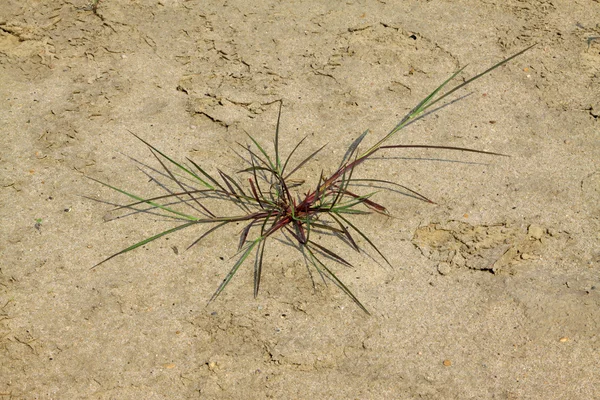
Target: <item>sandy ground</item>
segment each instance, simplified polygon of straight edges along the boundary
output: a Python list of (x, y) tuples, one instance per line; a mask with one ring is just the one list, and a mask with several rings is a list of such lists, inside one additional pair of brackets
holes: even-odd
[[(28, 399), (283, 398), (558, 399), (600, 399), (600, 130), (600, 34), (600, 4), (597, 0), (349, 1), (333, 5), (313, 0), (286, 2), (147, 0), (101, 1), (95, 13), (88, 0), (44, 2), (4, 0), (0, 9), (0, 213), (0, 398)], [(357, 222), (389, 258), (393, 268), (348, 252), (355, 267), (335, 269), (373, 314), (369, 317), (333, 285), (314, 288), (298, 253), (282, 245), (268, 249), (261, 294), (252, 298), (252, 265), (245, 265), (217, 301), (205, 304), (232, 265), (239, 227), (207, 239), (203, 246), (182, 252), (199, 231), (163, 239), (90, 270), (96, 262), (168, 226), (164, 220), (140, 215), (105, 223), (109, 205), (92, 199), (123, 203), (126, 199), (86, 177), (147, 194), (155, 189), (131, 158), (154, 165), (152, 154), (127, 131), (137, 133), (180, 161), (188, 157), (214, 170), (237, 171), (242, 165), (231, 150), (250, 133), (267, 144), (272, 140), (277, 114), (276, 99), (283, 99), (282, 150), (288, 153), (302, 136), (309, 135), (299, 154), (306, 156), (327, 142), (327, 152), (306, 168), (305, 177), (314, 181), (322, 168), (330, 172), (353, 140), (368, 127), (373, 131), (369, 144), (386, 133), (418, 101), (461, 66), (470, 76), (536, 42), (538, 46), (463, 91), (469, 97), (407, 128), (394, 142), (464, 146), (509, 154), (510, 158), (432, 151), (395, 151), (364, 165), (361, 173), (402, 183), (435, 200), (436, 206), (385, 191), (377, 195), (393, 215), (358, 217)]]

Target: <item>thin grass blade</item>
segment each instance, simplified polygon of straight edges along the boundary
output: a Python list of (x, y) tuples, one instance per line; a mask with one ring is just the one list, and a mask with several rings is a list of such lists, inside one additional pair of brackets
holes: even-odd
[(168, 174), (172, 180), (176, 182), (177, 184), (191, 199), (193, 201), (207, 214), (211, 217), (216, 216), (206, 207), (194, 196), (188, 192), (186, 188), (183, 185), (175, 176), (159, 157), (157, 155), (152, 149), (151, 152), (154, 156)]
[(325, 254), (341, 264), (346, 266), (349, 267), (354, 267), (350, 263), (343, 258), (332, 251), (321, 245), (311, 240), (309, 240), (306, 242), (315, 247)]
[(279, 132), (281, 115), (282, 109), (282, 105), (283, 101), (281, 100), (280, 100), (276, 129), (275, 136), (274, 149), (275, 151), (276, 169), (280, 174), (281, 172), (281, 163), (279, 155)]
[(234, 265), (223, 281), (219, 286), (213, 295), (208, 302), (208, 305), (217, 298), (231, 280), (240, 267), (250, 254), (256, 245), (260, 243), (263, 239), (263, 237), (260, 237), (249, 244), (245, 251), (244, 251), (242, 255)]
[(292, 156), (299, 147), (304, 141), (307, 137), (306, 135), (305, 137), (301, 139), (287, 157), (282, 169), (281, 170), (280, 174), (283, 176), (287, 166)]
[(318, 259), (312, 250), (308, 247), (306, 249), (309, 253), (311, 262), (319, 272), (321, 269), (317, 266), (317, 262), (326, 272), (328, 277), (349, 297), (368, 315), (371, 313), (368, 310), (349, 289), (325, 264)]
[(200, 242), (200, 241), (211, 233), (215, 231), (225, 225), (231, 222), (229, 221), (224, 221), (213, 227), (208, 230), (186, 248), (186, 251), (190, 249), (192, 247)]
[(505, 154), (480, 150), (468, 148), (449, 146), (424, 145), (386, 145), (379, 148), (381, 149), (404, 148), (412, 148), (433, 149), (450, 150), (468, 152), (506, 157), (511, 157)]
[[(433, 204), (437, 204), (423, 195), (405, 186), (392, 181), (383, 180), (377, 179), (354, 179), (351, 185), (355, 185), (355, 182), (359, 182), (380, 183), (387, 184), (401, 188), (416, 196), (417, 199), (423, 201)], [(392, 190), (392, 189), (381, 187), (388, 190)]]
[(284, 180), (288, 179), (291, 175), (301, 168), (304, 164), (310, 160), (315, 156), (324, 148), (328, 145), (326, 144), (325, 144), (305, 159), (293, 169), (293, 170), (283, 177), (283, 181)]
[(219, 184), (219, 182), (210, 175), (203, 170), (198, 164), (191, 159), (187, 157), (185, 158), (203, 175), (209, 180), (217, 187), (224, 191), (226, 190)]
[(130, 193), (121, 189), (115, 187), (101, 181), (95, 179), (95, 178), (87, 177), (94, 181), (112, 189), (129, 197), (139, 201), (141, 203), (145, 203), (160, 209), (179, 216), (186, 220), (197, 221), (198, 218), (172, 209), (168, 207), (162, 205), (155, 202)]
[(521, 55), (537, 45), (535, 42), (534, 44), (501, 61), (482, 72), (468, 79), (464, 82), (455, 87), (435, 100), (430, 103), (420, 111), (423, 111), (428, 108), (439, 102), (453, 93), (462, 88), (466, 86), (472, 82), (491, 72), (497, 68), (507, 63), (513, 59)]
[(341, 222), (334, 213), (329, 213), (329, 216), (337, 223), (344, 234), (345, 236), (351, 244), (354, 249), (358, 252), (361, 251), (359, 247), (352, 236), (348, 230)]
[(273, 163), (271, 159), (268, 154), (262, 147), (250, 134), (246, 133), (246, 134), (251, 140), (254, 144), (264, 156), (267, 160), (268, 164), (272, 170), (277, 170), (276, 166)]
[(198, 222), (189, 222), (184, 224), (183, 224), (171, 229), (167, 230), (148, 238), (136, 243), (135, 244), (124, 249), (114, 254), (93, 266), (89, 269), (93, 269), (111, 259), (119, 255), (126, 253), (146, 244), (166, 235), (170, 234), (179, 230), (184, 229), (188, 227), (197, 223)]
[(338, 213), (334, 214), (341, 219), (348, 225), (366, 241), (382, 258), (391, 268), (391, 264), (385, 256), (365, 234), (349, 221), (349, 220)]
[(352, 157), (357, 150), (358, 147), (362, 141), (369, 132), (367, 128), (356, 140), (355, 139), (348, 149), (345, 154), (340, 164), (340, 168), (342, 168), (345, 163), (352, 158)]
[(257, 251), (255, 262), (254, 277), (254, 299), (258, 296), (260, 284), (262, 273), (262, 269), (264, 253), (266, 242), (266, 240), (260, 242), (259, 247)]
[(205, 181), (192, 171), (180, 164), (175, 161), (155, 147), (134, 133), (130, 131), (129, 132), (141, 141), (148, 146), (148, 147), (156, 152), (173, 164), (179, 168), (193, 177), (206, 187), (210, 189), (214, 189), (214, 187)]

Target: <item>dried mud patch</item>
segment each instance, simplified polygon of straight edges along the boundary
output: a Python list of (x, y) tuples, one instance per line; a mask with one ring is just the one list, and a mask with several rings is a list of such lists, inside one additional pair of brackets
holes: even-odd
[(438, 272), (443, 275), (450, 273), (453, 269), (464, 268), (483, 271), (489, 271), (495, 274), (503, 272), (512, 274), (516, 273), (519, 265), (528, 260), (538, 258), (551, 238), (558, 239), (561, 233), (556, 230), (532, 224), (527, 227), (506, 223), (502, 223), (486, 225), (473, 225), (459, 221), (451, 220), (445, 222), (433, 223), (420, 227), (415, 231), (412, 242), (421, 252), (424, 256), (437, 264)]

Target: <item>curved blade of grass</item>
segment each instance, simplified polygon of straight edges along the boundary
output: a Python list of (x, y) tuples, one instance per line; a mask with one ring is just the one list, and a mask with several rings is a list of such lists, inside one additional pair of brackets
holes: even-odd
[(362, 155), (357, 158), (362, 159), (370, 156), (376, 151), (387, 141), (406, 125), (411, 120), (423, 112), (426, 107), (439, 92), (453, 79), (461, 72), (464, 70), (465, 66), (454, 73), (425, 98), (407, 114), (403, 118), (390, 132)]
[(537, 44), (534, 44), (507, 58), (493, 65), (484, 71), (468, 79), (464, 82), (456, 86), (437, 98), (434, 97), (467, 66), (461, 68), (453, 74), (432, 92), (427, 96), (400, 121), (387, 135), (358, 158), (362, 159), (371, 155), (400, 130), (406, 126), (409, 121), (417, 117), (426, 110), (449, 96), (458, 90), (489, 73), (527, 51)]
[[(321, 267), (326, 272), (328, 277), (349, 297), (368, 315), (370, 315), (370, 313), (367, 309), (349, 289), (325, 264), (318, 259), (310, 247), (306, 246), (305, 248), (308, 252), (310, 256), (310, 261), (320, 274), (322, 274)], [(321, 268), (319, 268), (320, 264)]]
[(102, 261), (90, 268), (93, 269), (107, 261), (119, 255), (126, 253), (146, 244), (155, 240), (161, 237), (182, 229), (186, 228), (192, 225), (197, 224), (197, 222), (189, 222), (178, 226), (160, 233), (148, 238), (136, 243), (135, 244), (124, 249), (114, 254)]
[(305, 137), (301, 139), (290, 153), (286, 159), (286, 160), (280, 173), (281, 173), (282, 177), (284, 174), (284, 172), (292, 156), (299, 147), (304, 141), (307, 137), (306, 135)]
[(351, 244), (354, 249), (358, 252), (360, 252), (360, 249), (358, 245), (348, 230), (340, 221), (336, 216), (335, 213), (329, 213), (329, 216), (337, 223), (344, 234), (345, 236)]
[(256, 245), (260, 243), (264, 238), (260, 236), (259, 238), (250, 243), (242, 255), (234, 265), (223, 281), (210, 299), (207, 304), (209, 304), (217, 298), (227, 285), (233, 277), (240, 267), (250, 254)]
[(311, 240), (306, 240), (308, 241), (306, 242), (315, 247), (326, 255), (330, 257), (337, 262), (348, 267), (353, 267), (353, 265), (351, 264), (343, 258), (332, 251), (321, 245)]
[(281, 163), (279, 155), (279, 132), (281, 115), (282, 109), (282, 105), (283, 101), (281, 100), (280, 100), (278, 115), (275, 134), (275, 140), (274, 145), (275, 153), (276, 169), (280, 174), (282, 170), (281, 167)]
[[(367, 202), (369, 198), (376, 194), (378, 192), (374, 192), (364, 195), (356, 195), (345, 192), (354, 198), (354, 200), (335, 206), (332, 206), (330, 209), (331, 212), (342, 212), (346, 213), (356, 211), (361, 211), (352, 209), (357, 205), (362, 204)], [(383, 207), (376, 204), (376, 203), (371, 202), (377, 206), (375, 207)]]
[[(337, 203), (343, 199), (344, 192), (352, 178), (354, 170), (353, 162), (350, 166), (342, 166), (338, 171), (343, 170), (341, 177), (341, 184), (337, 184), (337, 181), (328, 180), (330, 187), (337, 187), (337, 192), (331, 205), (332, 209)], [(348, 178), (345, 177), (348, 172)], [(339, 174), (337, 172), (333, 175)], [(356, 163), (356, 157), (354, 161)], [(367, 134), (365, 132), (363, 135)], [(344, 165), (346, 163), (341, 163)]]
[[(264, 160), (264, 159), (254, 152), (252, 150), (249, 146), (245, 146), (240, 143), (236, 143), (249, 153), (251, 157), (255, 158), (257, 160), (267, 168), (271, 169), (272, 171), (272, 165), (268, 165), (271, 163), (269, 162)], [(242, 159), (249, 163), (251, 163), (250, 162), (238, 154)], [(249, 136), (247, 133), (246, 134)]]
[[(226, 195), (228, 197), (225, 199), (220, 199), (222, 200), (235, 202), (242, 203), (241, 199), (242, 200), (253, 200), (240, 196), (235, 196), (229, 195), (225, 190), (225, 193), (219, 193), (215, 191), (207, 189), (198, 189), (200, 190), (195, 190), (183, 192), (171, 193), (164, 195), (154, 197), (145, 199), (135, 202), (119, 206), (114, 209), (115, 211), (120, 209), (127, 208), (133, 208), (138, 205), (146, 203), (147, 205), (156, 200), (168, 199), (173, 197), (178, 198), (183, 195), (190, 193), (190, 194), (205, 193), (213, 193)], [(174, 204), (191, 201), (189, 200), (181, 200)], [(151, 207), (156, 209), (156, 206)]]
[(339, 168), (342, 168), (345, 163), (352, 158), (352, 157), (356, 151), (359, 145), (365, 137), (369, 132), (367, 128), (356, 140), (355, 139), (348, 149), (345, 154), (340, 164)]
[(277, 170), (271, 159), (267, 153), (262, 147), (250, 134), (246, 133), (246, 134), (251, 140), (254, 144), (265, 157), (269, 165), (272, 170)]
[(134, 133), (129, 131), (131, 134), (148, 146), (148, 147), (156, 152), (173, 164), (199, 181), (201, 184), (210, 189), (214, 189), (214, 187), (205, 181), (192, 171), (178, 163), (149, 143)]
[(240, 251), (245, 243), (246, 243), (246, 240), (251, 228), (255, 225), (254, 224), (258, 222), (258, 219), (254, 219), (247, 225), (243, 228), (240, 234), (240, 237), (237, 250)]
[[(354, 198), (357, 199), (360, 203), (364, 204), (375, 211), (382, 214), (389, 215), (388, 211), (387, 211), (386, 207), (366, 198), (365, 196), (359, 195), (356, 194), (347, 190), (344, 190), (344, 194)], [(374, 193), (370, 194), (369, 197), (370, 197), (376, 193), (375, 191)], [(353, 205), (349, 206), (352, 207)]]
[(283, 177), (283, 181), (284, 180), (288, 179), (291, 175), (301, 168), (304, 164), (310, 160), (315, 156), (324, 148), (328, 145), (326, 144), (325, 144), (317, 150), (310, 155), (295, 167), (293, 170)]
[[(360, 179), (358, 178), (353, 180), (351, 184), (354, 186), (362, 186), (360, 185), (355, 185), (354, 181), (355, 182), (365, 182), (382, 183), (391, 185), (399, 187), (407, 191), (416, 196), (415, 198), (419, 200), (427, 202), (433, 204), (437, 204), (423, 195), (405, 186), (392, 181), (383, 180), (377, 179)], [(393, 191), (392, 189), (380, 187), (387, 190)], [(412, 197), (414, 196), (409, 196)]]
[(263, 202), (261, 201), (261, 197), (259, 197), (259, 194), (253, 182), (252, 178), (250, 178), (248, 179), (251, 189), (251, 191), (253, 195), (255, 200), (260, 207), (264, 209)]
[(254, 299), (258, 296), (261, 278), (262, 272), (262, 268), (264, 253), (266, 242), (266, 240), (259, 242), (259, 247), (256, 254), (254, 273)]
[(197, 239), (189, 245), (186, 249), (186, 251), (198, 243), (204, 238), (213, 232), (225, 225), (232, 222), (228, 221), (224, 221), (213, 227), (208, 230), (204, 233)]
[(364, 239), (382, 258), (391, 268), (391, 264), (385, 256), (365, 234), (361, 231), (346, 218), (339, 214), (340, 213), (335, 213), (335, 215), (345, 222), (348, 225)]
[(275, 171), (268, 167), (254, 166), (238, 171), (238, 173), (244, 173), (260, 171), (265, 171), (270, 173), (271, 174), (275, 175), (276, 173)]
[[(199, 201), (196, 197), (191, 194), (187, 190), (183, 185), (174, 175), (158, 156), (156, 154), (154, 150), (150, 151), (168, 174), (172, 180), (176, 182), (179, 187), (191, 198), (191, 200), (195, 202), (208, 216), (212, 217), (216, 216), (212, 212)], [(201, 210), (195, 210), (199, 212)]]
[(123, 190), (110, 185), (101, 181), (95, 179), (95, 178), (87, 177), (94, 181), (112, 189), (129, 197), (139, 201), (141, 203), (145, 203), (151, 205), (155, 207), (182, 217), (187, 220), (196, 221), (198, 220), (198, 218), (169, 208), (162, 205), (136, 195), (130, 193)]
[(474, 149), (468, 148), (449, 146), (425, 145), (386, 145), (380, 147), (380, 149), (403, 148), (414, 148), (431, 149), (452, 150), (459, 151), (476, 153), (490, 155), (500, 156), (507, 157), (511, 157), (505, 154)]
[(476, 75), (455, 87), (446, 93), (430, 103), (420, 111), (423, 111), (449, 96), (453, 93), (462, 88), (466, 86), (472, 82), (491, 72), (497, 68), (507, 63), (513, 59), (524, 53), (537, 45), (537, 43), (535, 43), (526, 48), (492, 66), (486, 70)]
[(207, 173), (196, 163), (191, 159), (187, 157), (185, 158), (202, 174), (216, 186), (220, 188), (221, 190), (225, 191), (225, 190), (219, 183), (219, 182)]

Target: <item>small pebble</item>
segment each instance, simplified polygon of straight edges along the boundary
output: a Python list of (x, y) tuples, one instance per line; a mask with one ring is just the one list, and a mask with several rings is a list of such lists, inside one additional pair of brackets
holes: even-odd
[(452, 365), (452, 364), (451, 360), (447, 359), (443, 361), (443, 365), (446, 367), (448, 367)]
[(449, 263), (445, 262), (440, 262), (438, 265), (437, 269), (440, 274), (442, 275), (446, 275), (450, 273), (451, 271), (451, 267)]
[(562, 337), (559, 339), (560, 340), (558, 341), (563, 343), (569, 341), (569, 338), (567, 337)]
[(538, 225), (531, 224), (528, 228), (528, 234), (530, 237), (534, 239), (539, 240), (543, 237), (545, 233), (545, 229), (542, 227)]

